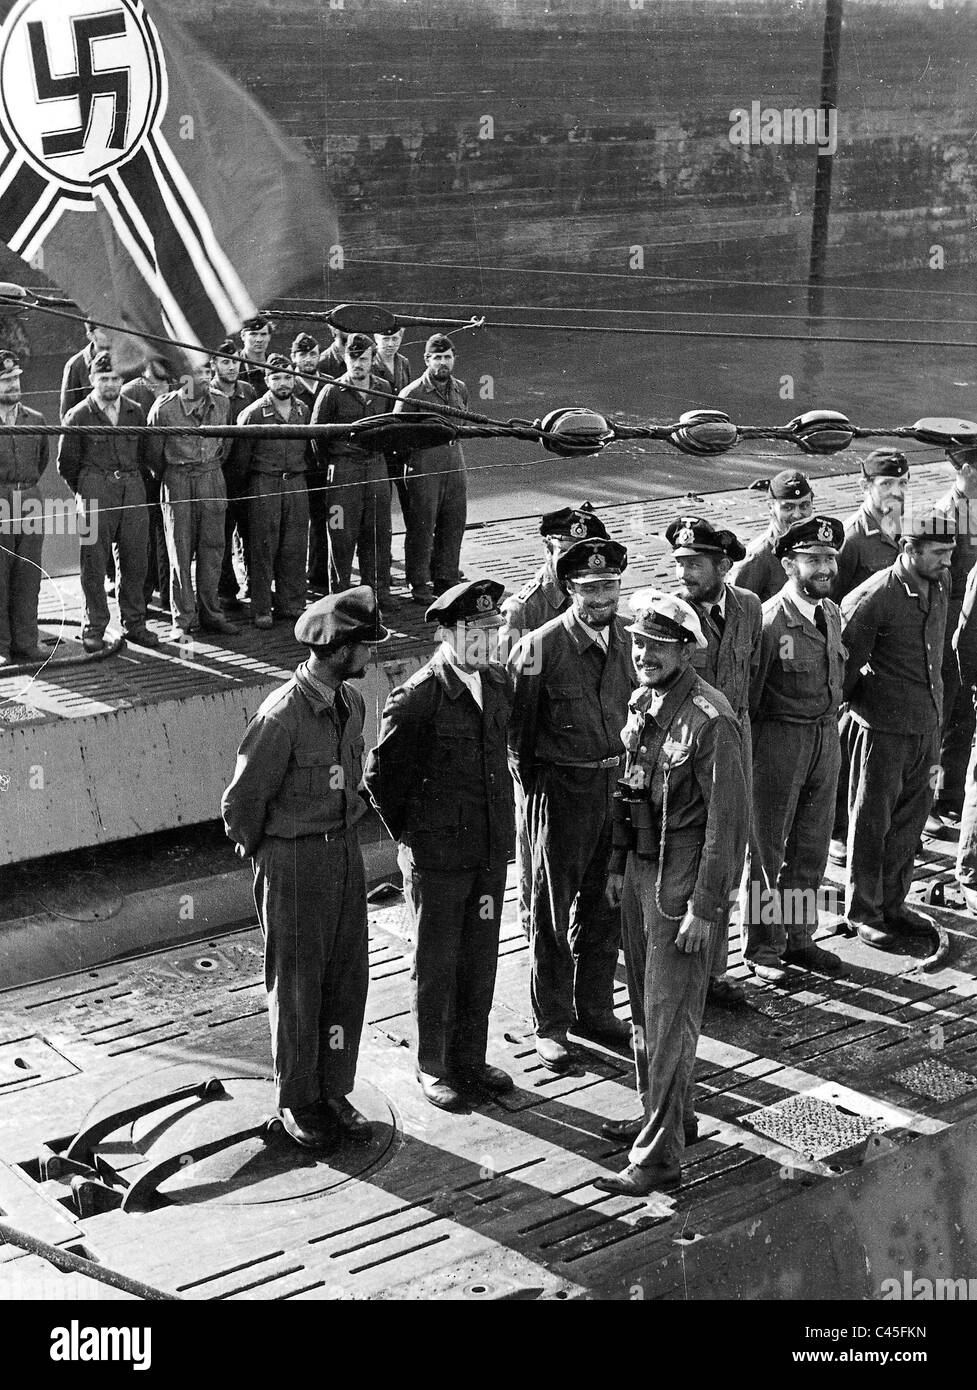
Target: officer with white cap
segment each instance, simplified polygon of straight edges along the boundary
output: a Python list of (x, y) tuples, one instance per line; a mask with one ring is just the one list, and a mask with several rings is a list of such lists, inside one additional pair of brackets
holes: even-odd
[(221, 801), (226, 833), (253, 863), (255, 901), (265, 940), (265, 970), (278, 1102), (286, 1131), (300, 1146), (327, 1150), (343, 1140), (369, 1141), (370, 1125), (347, 1099), (353, 1088), (368, 985), (368, 949), (365, 869), (355, 827), (368, 808), (360, 792), (365, 702), (350, 682), (364, 676), (374, 645), (388, 638), (371, 589), (361, 586), (312, 604), (294, 626), (296, 639), (310, 647), (310, 655), (287, 683), (268, 696), (250, 723), (240, 747), (234, 776)]
[(638, 1087), (644, 1110), (638, 1119), (609, 1123), (603, 1131), (611, 1137), (633, 1139), (628, 1166), (621, 1174), (596, 1181), (604, 1191), (639, 1195), (680, 1184), (683, 1148), (696, 1137), (693, 1071), (716, 933), (725, 932), (731, 901), (740, 877), (748, 815), (738, 722), (726, 698), (694, 673), (692, 658), (708, 646), (697, 614), (683, 599), (646, 587), (630, 597), (634, 621), (628, 628), (640, 688), (630, 698), (628, 719), (622, 735), (627, 760), (614, 800), (614, 841), (606, 887), (609, 904), (621, 906)]
[(417, 1030), (417, 1074), (427, 1100), (443, 1110), (464, 1110), (467, 1097), (494, 1096), (513, 1089), (509, 1075), (486, 1061), (489, 1014), (493, 999), (507, 864), (514, 845), (513, 792), (507, 757), (506, 734), (512, 703), (512, 679), (497, 659), (502, 584), (486, 577), (452, 586), (427, 609), (426, 620), (436, 625), (441, 645), (431, 660), (387, 698), (377, 746), (369, 756), (365, 784), (390, 833), (400, 842), (399, 857), (414, 928), (413, 1004)]

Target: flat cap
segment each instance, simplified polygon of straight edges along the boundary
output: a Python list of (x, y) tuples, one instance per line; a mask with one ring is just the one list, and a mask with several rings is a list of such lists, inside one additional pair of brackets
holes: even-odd
[(281, 353), (275, 353), (268, 356), (265, 363), (265, 371), (266, 375), (277, 373), (288, 373), (290, 374), (294, 372), (294, 365), (290, 359)]
[(89, 369), (89, 375), (93, 375), (97, 373), (114, 373), (116, 369), (113, 363), (112, 357), (110, 351), (99, 351), (92, 359)]
[(903, 477), (909, 474), (909, 463), (904, 453), (891, 448), (879, 448), (869, 453), (861, 462), (862, 475), (867, 479), (873, 479), (877, 477)]
[(809, 479), (802, 471), (794, 469), (787, 469), (777, 473), (769, 482), (769, 497), (773, 500), (798, 500), (807, 496), (813, 496), (813, 490)]
[(374, 644), (386, 640), (389, 634), (384, 626), (373, 590), (366, 584), (343, 592), (326, 596), (309, 607), (296, 622), (294, 632), (297, 641), (309, 646), (324, 647), (356, 643)]
[(596, 537), (579, 541), (559, 557), (555, 566), (557, 578), (562, 581), (597, 582), (619, 577), (627, 567), (627, 549), (613, 540)]
[(708, 520), (698, 517), (679, 516), (666, 529), (665, 536), (675, 556), (702, 554), (724, 555), (734, 561), (742, 560), (747, 552), (733, 532), (726, 529), (716, 530)]
[(774, 552), (777, 557), (782, 558), (795, 551), (810, 553), (838, 552), (844, 540), (844, 524), (836, 518), (816, 514), (792, 524), (774, 543)]
[(5, 348), (0, 348), (0, 376), (20, 375), (22, 372), (19, 355), (11, 349)]
[(266, 328), (271, 328), (273, 320), (268, 316), (263, 314), (257, 314), (243, 321), (241, 327), (241, 331), (259, 332)]
[(555, 536), (576, 541), (595, 537), (607, 539), (607, 532), (603, 523), (594, 512), (590, 505), (585, 503), (578, 507), (567, 506), (544, 514), (541, 518), (539, 531), (541, 536)]
[(645, 587), (630, 596), (628, 602), (635, 621), (626, 627), (627, 631), (645, 636), (657, 641), (672, 643), (695, 643), (698, 648), (705, 649), (708, 645), (698, 617), (691, 605), (676, 596), (652, 587)]
[(486, 578), (482, 578), (457, 584), (438, 596), (425, 613), (425, 620), (447, 627), (460, 623), (475, 623), (486, 626), (501, 626), (503, 619), (498, 605), (505, 592), (505, 586), (501, 582)]
[(304, 332), (297, 335), (293, 341), (290, 350), (292, 354), (305, 354), (320, 350), (320, 346), (316, 339), (307, 333)]

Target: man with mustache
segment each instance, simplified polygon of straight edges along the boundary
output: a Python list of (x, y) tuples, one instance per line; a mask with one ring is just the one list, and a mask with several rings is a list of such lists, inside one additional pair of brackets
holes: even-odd
[(787, 979), (786, 964), (830, 975), (841, 973), (839, 958), (813, 943), (818, 920), (818, 894), (826, 866), (840, 759), (838, 721), (845, 669), (840, 612), (829, 598), (837, 573), (837, 555), (844, 533), (841, 521), (818, 514), (791, 527), (775, 544), (788, 582), (779, 594), (764, 604), (760, 657), (751, 692), (751, 720), (753, 731), (753, 813), (748, 890), (744, 914), (744, 957), (757, 979), (776, 985)]
[(622, 739), (626, 752), (625, 770), (614, 798), (614, 842), (606, 882), (607, 903), (621, 909), (634, 1038), (637, 1084), (644, 1109), (640, 1122), (611, 1122), (611, 1134), (632, 1139), (628, 1166), (621, 1174), (598, 1179), (595, 1185), (606, 1191), (636, 1196), (680, 1185), (683, 1148), (696, 1137), (693, 1072), (716, 933), (725, 930), (731, 895), (739, 880), (749, 817), (738, 724), (727, 700), (696, 674), (691, 660), (707, 646), (696, 612), (681, 599), (648, 587), (630, 597), (632, 656), (640, 687), (632, 696)]
[(277, 1100), (287, 1134), (301, 1147), (328, 1151), (343, 1140), (369, 1141), (372, 1128), (347, 1098), (353, 1089), (368, 986), (368, 938), (365, 870), (356, 827), (368, 808), (358, 789), (362, 775), (365, 700), (351, 683), (364, 677), (374, 647), (388, 636), (371, 590), (364, 586), (318, 600), (295, 624), (295, 639), (311, 648), (309, 656), (286, 684), (269, 694), (251, 721), (239, 749), (234, 776), (221, 801), (227, 835), (253, 864), (255, 905), (262, 926)]
[(900, 552), (894, 564), (869, 578), (842, 601), (843, 641), (849, 653), (844, 689), (853, 720), (852, 765), (849, 805), (847, 917), (862, 941), (881, 949), (897, 949), (906, 935), (931, 930), (930, 920), (905, 906), (917, 850), (938, 780), (943, 701), (942, 660), (956, 528), (954, 518), (932, 514), (919, 517), (900, 541)]

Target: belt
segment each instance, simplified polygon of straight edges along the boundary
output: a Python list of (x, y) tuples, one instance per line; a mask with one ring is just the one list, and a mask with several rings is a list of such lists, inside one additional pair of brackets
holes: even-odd
[(607, 769), (616, 767), (623, 761), (620, 755), (599, 760), (558, 762), (554, 760), (549, 760), (544, 764), (559, 767), (566, 767), (600, 769)]
[(255, 470), (253, 476), (257, 478), (279, 478), (284, 480), (296, 477), (302, 477), (306, 476), (306, 470), (302, 470), (282, 471)]

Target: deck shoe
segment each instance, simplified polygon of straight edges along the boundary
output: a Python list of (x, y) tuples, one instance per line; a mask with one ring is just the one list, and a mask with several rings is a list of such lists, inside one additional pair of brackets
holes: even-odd
[(664, 1191), (678, 1187), (681, 1183), (681, 1168), (646, 1167), (630, 1165), (619, 1174), (597, 1178), (592, 1185), (603, 1191), (616, 1194), (645, 1196), (658, 1191)]
[(832, 976), (843, 974), (844, 966), (838, 956), (812, 943), (801, 947), (792, 948), (788, 947), (783, 956), (783, 960), (786, 964)]
[(535, 1046), (538, 1057), (545, 1067), (558, 1073), (572, 1068), (573, 1060), (564, 1040), (546, 1037), (537, 1037)]
[(511, 1076), (500, 1068), (491, 1066), (487, 1064), (458, 1070), (456, 1074), (457, 1083), (462, 1090), (472, 1089), (476, 1091), (483, 1091), (494, 1096), (506, 1094), (514, 1090), (515, 1084)]
[(345, 1097), (325, 1099), (320, 1108), (324, 1110), (345, 1137), (355, 1142), (367, 1143), (373, 1138), (373, 1128), (369, 1121)]
[(588, 1017), (577, 1017), (570, 1030), (577, 1036), (589, 1039), (612, 1046), (631, 1046), (631, 1025), (625, 1020), (618, 1019), (610, 1010), (606, 1012)]
[(707, 1002), (725, 1007), (738, 1007), (746, 1003), (746, 992), (743, 986), (724, 975), (710, 979), (707, 989)]
[(464, 1111), (467, 1107), (464, 1098), (448, 1080), (418, 1071), (418, 1081), (427, 1100), (437, 1108), (452, 1112)]
[(334, 1149), (338, 1145), (339, 1135), (335, 1121), (327, 1119), (318, 1105), (310, 1105), (294, 1109), (284, 1108), (280, 1111), (284, 1128), (294, 1142), (303, 1147), (323, 1151)]
[(878, 949), (887, 950), (894, 949), (895, 941), (891, 933), (877, 926), (866, 923), (859, 922), (854, 924), (857, 930), (857, 936), (863, 942)]

